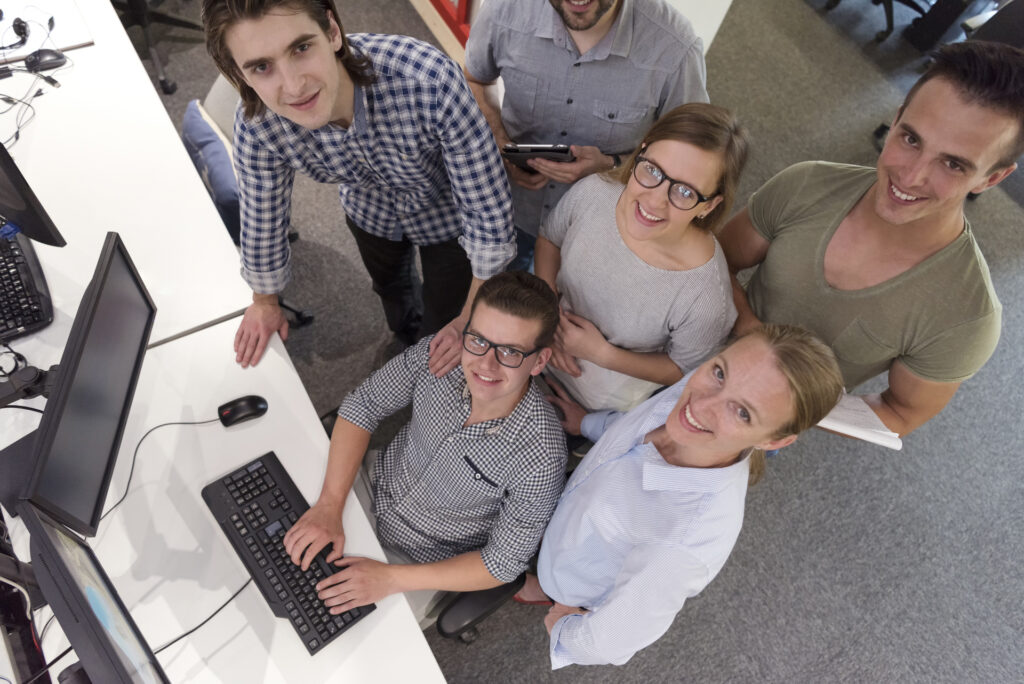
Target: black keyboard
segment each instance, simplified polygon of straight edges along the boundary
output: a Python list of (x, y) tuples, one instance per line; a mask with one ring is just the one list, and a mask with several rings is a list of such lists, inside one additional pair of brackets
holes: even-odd
[(53, 319), (52, 305), (45, 279), (30, 240), (19, 233), (13, 240), (0, 239), (0, 343), (40, 330), (50, 324)]
[(227, 476), (203, 487), (202, 496), (267, 601), (274, 615), (289, 619), (310, 654), (314, 654), (377, 607), (373, 603), (333, 616), (316, 594), (315, 585), (336, 570), (326, 562), (326, 549), (318, 554), (305, 573), (290, 560), (283, 547), (283, 535), (309, 507), (305, 500), (273, 452), (269, 452)]

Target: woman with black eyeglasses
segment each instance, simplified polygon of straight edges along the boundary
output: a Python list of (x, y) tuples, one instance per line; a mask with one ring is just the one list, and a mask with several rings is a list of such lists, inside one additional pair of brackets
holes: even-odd
[(617, 170), (583, 179), (566, 194), (542, 225), (536, 249), (535, 270), (561, 297), (562, 315), (549, 368), (570, 393), (590, 410), (629, 410), (661, 386), (673, 384), (723, 343), (736, 318), (727, 263), (713, 233), (729, 214), (747, 154), (747, 135), (730, 112), (714, 105), (692, 103), (673, 109), (655, 123), (631, 157)]

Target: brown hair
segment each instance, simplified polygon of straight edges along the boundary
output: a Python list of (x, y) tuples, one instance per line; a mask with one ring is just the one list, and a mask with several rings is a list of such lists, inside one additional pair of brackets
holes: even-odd
[(346, 36), (333, 0), (203, 0), (202, 15), (207, 49), (220, 71), (240, 93), (246, 120), (261, 114), (267, 109), (254, 90), (246, 84), (240, 71), (226, 44), (226, 32), (239, 21), (259, 19), (277, 8), (306, 14), (315, 21), (325, 34), (329, 34), (330, 28), (329, 16), (333, 17), (341, 33), (342, 45), (336, 54), (354, 83), (364, 87), (374, 83), (375, 76), (370, 58), (353, 51)]
[[(793, 417), (775, 432), (774, 439), (780, 439), (790, 435), (796, 435), (815, 425), (831, 411), (837, 403), (843, 391), (843, 382), (834, 354), (830, 347), (808, 331), (798, 326), (777, 324), (764, 324), (747, 334), (759, 337), (765, 341), (774, 354), (777, 367), (787, 379), (793, 399)], [(754, 449), (750, 456), (750, 484), (755, 484), (763, 474), (765, 467), (765, 453), (760, 449)]]
[(1006, 44), (982, 41), (967, 41), (942, 46), (931, 55), (933, 60), (928, 69), (911, 88), (899, 110), (897, 121), (918, 90), (927, 82), (939, 77), (952, 84), (968, 103), (980, 105), (1000, 112), (1016, 120), (1018, 129), (1015, 140), (993, 169), (1010, 167), (1024, 152), (1024, 50)]
[(501, 273), (492, 277), (481, 285), (472, 304), (470, 319), (478, 304), (482, 302), (504, 313), (530, 320), (537, 320), (541, 322), (541, 329), (537, 336), (535, 343), (535, 347), (547, 347), (552, 344), (559, 321), (559, 312), (558, 297), (545, 281), (528, 272), (512, 271)]
[(731, 211), (739, 182), (748, 155), (749, 141), (747, 133), (730, 111), (719, 106), (702, 103), (688, 103), (667, 112), (652, 125), (638, 146), (620, 168), (608, 173), (609, 177), (625, 185), (630, 181), (637, 156), (649, 145), (660, 140), (673, 140), (691, 144), (703, 150), (720, 153), (722, 160), (722, 167), (719, 182), (713, 194), (720, 194), (724, 200), (702, 219), (695, 217), (692, 221), (693, 225), (705, 231), (715, 232)]

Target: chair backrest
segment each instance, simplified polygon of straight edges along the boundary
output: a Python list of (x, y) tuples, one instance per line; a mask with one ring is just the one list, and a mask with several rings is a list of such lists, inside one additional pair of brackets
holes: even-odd
[(219, 128), (228, 141), (233, 140), (233, 124), (236, 109), (241, 97), (231, 84), (223, 75), (219, 74), (202, 102), (204, 108), (209, 116)]

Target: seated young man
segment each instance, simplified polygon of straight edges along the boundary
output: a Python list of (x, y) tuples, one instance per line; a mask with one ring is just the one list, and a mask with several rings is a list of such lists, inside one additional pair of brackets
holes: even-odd
[[(285, 547), (294, 562), (306, 569), (314, 556), (329, 543), (334, 544), (326, 559), (340, 570), (319, 585), (320, 596), (335, 614), (379, 600), (389, 594), (425, 589), (455, 591), (484, 590), (517, 578), (533, 556), (564, 484), (566, 455), (563, 433), (554, 410), (531, 381), (546, 365), (559, 317), (557, 298), (543, 281), (528, 273), (512, 272), (495, 275), (478, 289), (462, 339), (461, 365), (440, 379), (428, 372), (430, 338), (425, 338), (383, 366), (343, 401), (332, 437), (326, 475), (319, 499), (285, 535)], [(372, 432), (382, 419), (412, 403), (412, 417), (377, 459), (371, 475), (373, 510), (379, 540), (391, 556), (410, 562), (390, 565), (365, 558), (344, 557), (343, 506), (359, 472)]]
[(601, 412), (588, 415), (565, 395), (551, 399), (566, 413), (565, 429), (582, 433), (597, 442), (571, 476), (544, 536), (538, 562), (538, 577), (531, 576), (516, 598), (522, 602), (555, 601), (544, 621), (550, 636), (550, 657), (553, 670), (569, 664), (622, 664), (666, 632), (685, 601), (705, 588), (725, 564), (741, 529), (747, 483), (756, 481), (764, 467), (764, 450), (777, 449), (792, 443), (800, 432), (814, 425), (834, 407), (842, 390), (841, 376), (832, 350), (808, 332), (795, 326), (766, 325), (747, 334), (672, 386), (627, 413)]

